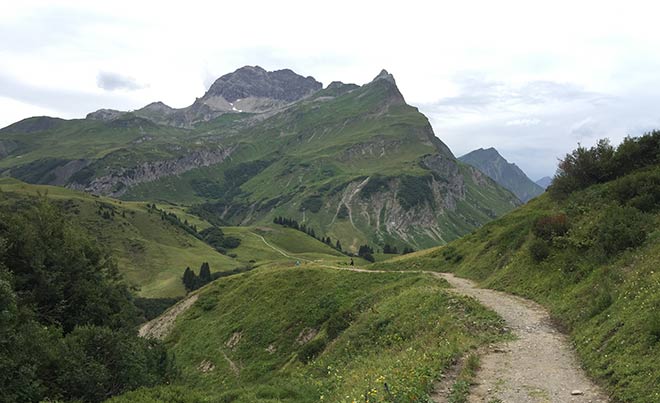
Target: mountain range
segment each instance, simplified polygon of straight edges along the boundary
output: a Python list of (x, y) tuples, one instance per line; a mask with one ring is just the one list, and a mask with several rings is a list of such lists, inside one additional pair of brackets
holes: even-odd
[(434, 133), (426, 117), (415, 108), (407, 104), (392, 75), (384, 70), (370, 82), (360, 86), (336, 81), (324, 88), (317, 80), (286, 70), (269, 72), (257, 66), (247, 66), (218, 78), (205, 94), (188, 107), (177, 110), (157, 101), (131, 112), (104, 109), (91, 113), (84, 119), (66, 120), (48, 117), (28, 118), (0, 130), (0, 170), (4, 176), (11, 176), (30, 183), (56, 185), (126, 200), (157, 200), (187, 206), (193, 212), (218, 225), (265, 225), (280, 216), (297, 220), (324, 237), (340, 240), (347, 251), (355, 251), (363, 244), (420, 248), (446, 243), (520, 205), (516, 197), (479, 170), (458, 160)]
[(500, 155), (496, 149), (491, 147), (487, 149), (480, 148), (458, 158), (459, 160), (477, 168), (501, 185), (515, 194), (521, 201), (526, 202), (542, 193), (545, 189), (528, 178), (526, 174), (514, 163), (510, 163)]

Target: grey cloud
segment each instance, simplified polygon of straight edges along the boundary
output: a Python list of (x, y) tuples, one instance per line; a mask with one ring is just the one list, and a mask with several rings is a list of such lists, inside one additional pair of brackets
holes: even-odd
[(84, 116), (89, 112), (102, 108), (131, 109), (137, 107), (132, 100), (126, 97), (112, 94), (98, 94), (55, 88), (50, 88), (32, 85), (21, 81), (13, 77), (0, 72), (0, 96), (16, 100), (24, 103), (31, 104), (53, 110), (69, 116)]
[(580, 143), (586, 146), (593, 145), (598, 139), (609, 138), (615, 145), (627, 135), (638, 135), (660, 126), (660, 113), (655, 107), (660, 101), (660, 95), (652, 90), (658, 86), (649, 85), (615, 95), (590, 92), (574, 85), (544, 81), (536, 81), (513, 88), (502, 83), (472, 78), (460, 82), (461, 91), (458, 96), (441, 100), (435, 103), (420, 105), (420, 110), (428, 116), (438, 137), (444, 141), (458, 156), (477, 148), (494, 146), (510, 161), (518, 164), (533, 179), (555, 173), (558, 158), (562, 158)]
[(506, 109), (519, 104), (538, 104), (554, 102), (584, 101), (595, 104), (601, 104), (609, 98), (603, 94), (587, 91), (574, 84), (540, 80), (529, 82), (519, 86), (510, 85), (503, 82), (486, 79), (483, 75), (477, 74), (458, 75), (454, 81), (460, 90), (457, 96), (444, 98), (427, 106), (438, 109), (444, 109), (454, 112), (464, 111), (469, 112), (483, 111), (491, 109)]
[(97, 86), (102, 89), (110, 91), (119, 90), (127, 90), (131, 91), (141, 89), (147, 87), (144, 85), (139, 83), (132, 77), (127, 76), (112, 72), (108, 72), (100, 71), (97, 76)]

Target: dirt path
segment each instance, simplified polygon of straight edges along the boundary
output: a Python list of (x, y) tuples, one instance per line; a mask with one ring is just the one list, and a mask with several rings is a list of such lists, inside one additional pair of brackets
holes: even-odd
[(498, 291), (478, 288), (469, 280), (458, 278), (451, 274), (438, 273), (434, 274), (448, 281), (458, 293), (472, 297), (501, 316), (517, 338), (493, 347), (481, 358), (481, 368), (477, 374), (476, 385), (472, 390), (468, 402), (545, 403), (566, 403), (570, 402), (599, 403), (609, 402), (606, 396), (599, 387), (588, 379), (581, 368), (566, 336), (557, 331), (551, 323), (547, 311), (541, 306), (531, 301)]
[(147, 338), (164, 339), (173, 328), (176, 317), (190, 308), (198, 299), (198, 294), (193, 294), (178, 302), (170, 308), (164, 313), (152, 320), (142, 325), (139, 330), (139, 336)]

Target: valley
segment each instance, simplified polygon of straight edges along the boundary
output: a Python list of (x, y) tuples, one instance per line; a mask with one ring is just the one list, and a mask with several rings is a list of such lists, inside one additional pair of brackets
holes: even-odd
[(8, 385), (0, 401), (217, 402), (432, 402), (640, 402), (660, 401), (653, 385), (660, 384), (659, 225), (659, 132), (624, 139), (616, 148), (603, 139), (591, 148), (580, 146), (560, 161), (556, 176), (534, 183), (517, 165), (504, 159), (495, 148), (478, 149), (458, 158), (434, 132), (427, 117), (405, 101), (393, 76), (385, 70), (363, 86), (335, 81), (327, 86), (289, 70), (267, 71), (257, 66), (246, 66), (220, 77), (189, 107), (172, 108), (158, 101), (132, 111), (101, 109), (82, 119), (31, 117), (0, 129), (0, 292), (5, 347), (0, 367), (4, 374), (25, 370), (19, 381), (1, 378)]

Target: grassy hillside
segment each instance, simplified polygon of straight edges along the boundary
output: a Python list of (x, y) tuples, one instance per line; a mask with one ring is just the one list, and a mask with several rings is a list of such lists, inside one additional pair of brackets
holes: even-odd
[(180, 280), (183, 270), (187, 265), (197, 270), (202, 262), (208, 262), (214, 271), (231, 270), (245, 263), (221, 254), (208, 245), (172, 223), (162, 220), (160, 214), (151, 211), (146, 207), (146, 203), (125, 202), (103, 197), (94, 197), (90, 195), (58, 187), (30, 185), (11, 179), (0, 179), (0, 200), (4, 203), (14, 203), (25, 197), (33, 197), (41, 194), (63, 208), (70, 217), (88, 231), (103, 246), (110, 249), (127, 281), (140, 289), (139, 294), (146, 297), (166, 297), (183, 295), (185, 291)]
[[(194, 236), (183, 227), (162, 219), (160, 213), (148, 207), (149, 203), (121, 201), (104, 197), (97, 197), (59, 187), (27, 184), (10, 178), (1, 178), (0, 183), (0, 203), (14, 204), (24, 197), (33, 198), (41, 195), (55, 202), (75, 221), (83, 227), (105, 247), (109, 248), (116, 259), (120, 270), (130, 284), (139, 288), (139, 295), (146, 297), (170, 297), (183, 295), (185, 291), (181, 281), (182, 272), (187, 266), (197, 271), (203, 262), (209, 262), (212, 271), (227, 271), (248, 265), (256, 266), (279, 261), (292, 265), (298, 260), (302, 261), (311, 260), (333, 265), (345, 265), (351, 260), (334, 249), (299, 231), (282, 227), (222, 227), (225, 235), (238, 237), (242, 242), (238, 248), (228, 250), (227, 256), (219, 253), (212, 247)], [(155, 205), (160, 210), (175, 214), (180, 220), (196, 226), (199, 231), (209, 227), (209, 223), (189, 213), (181, 206), (163, 203)], [(355, 259), (356, 264), (366, 264), (362, 259)]]
[(606, 386), (617, 402), (660, 402), (660, 393), (656, 387), (660, 382), (660, 241), (660, 167), (653, 165), (632, 172), (607, 182), (593, 185), (557, 198), (543, 195), (517, 210), (446, 246), (372, 266), (381, 269), (418, 269), (454, 272), (479, 281), (486, 286), (511, 292), (536, 300), (549, 308), (559, 323), (569, 331), (586, 369)]
[(304, 266), (297, 268), (258, 269), (249, 273), (218, 280), (203, 289), (193, 307), (177, 319), (175, 329), (166, 340), (180, 370), (180, 375), (170, 386), (145, 389), (117, 398), (113, 402), (143, 401), (162, 402), (169, 401), (192, 402), (202, 401), (265, 402), (348, 402), (425, 401), (434, 380), (451, 366), (452, 361), (472, 348), (504, 337), (499, 319), (472, 300), (445, 292), (446, 283), (429, 275), (386, 273), (359, 273)]

